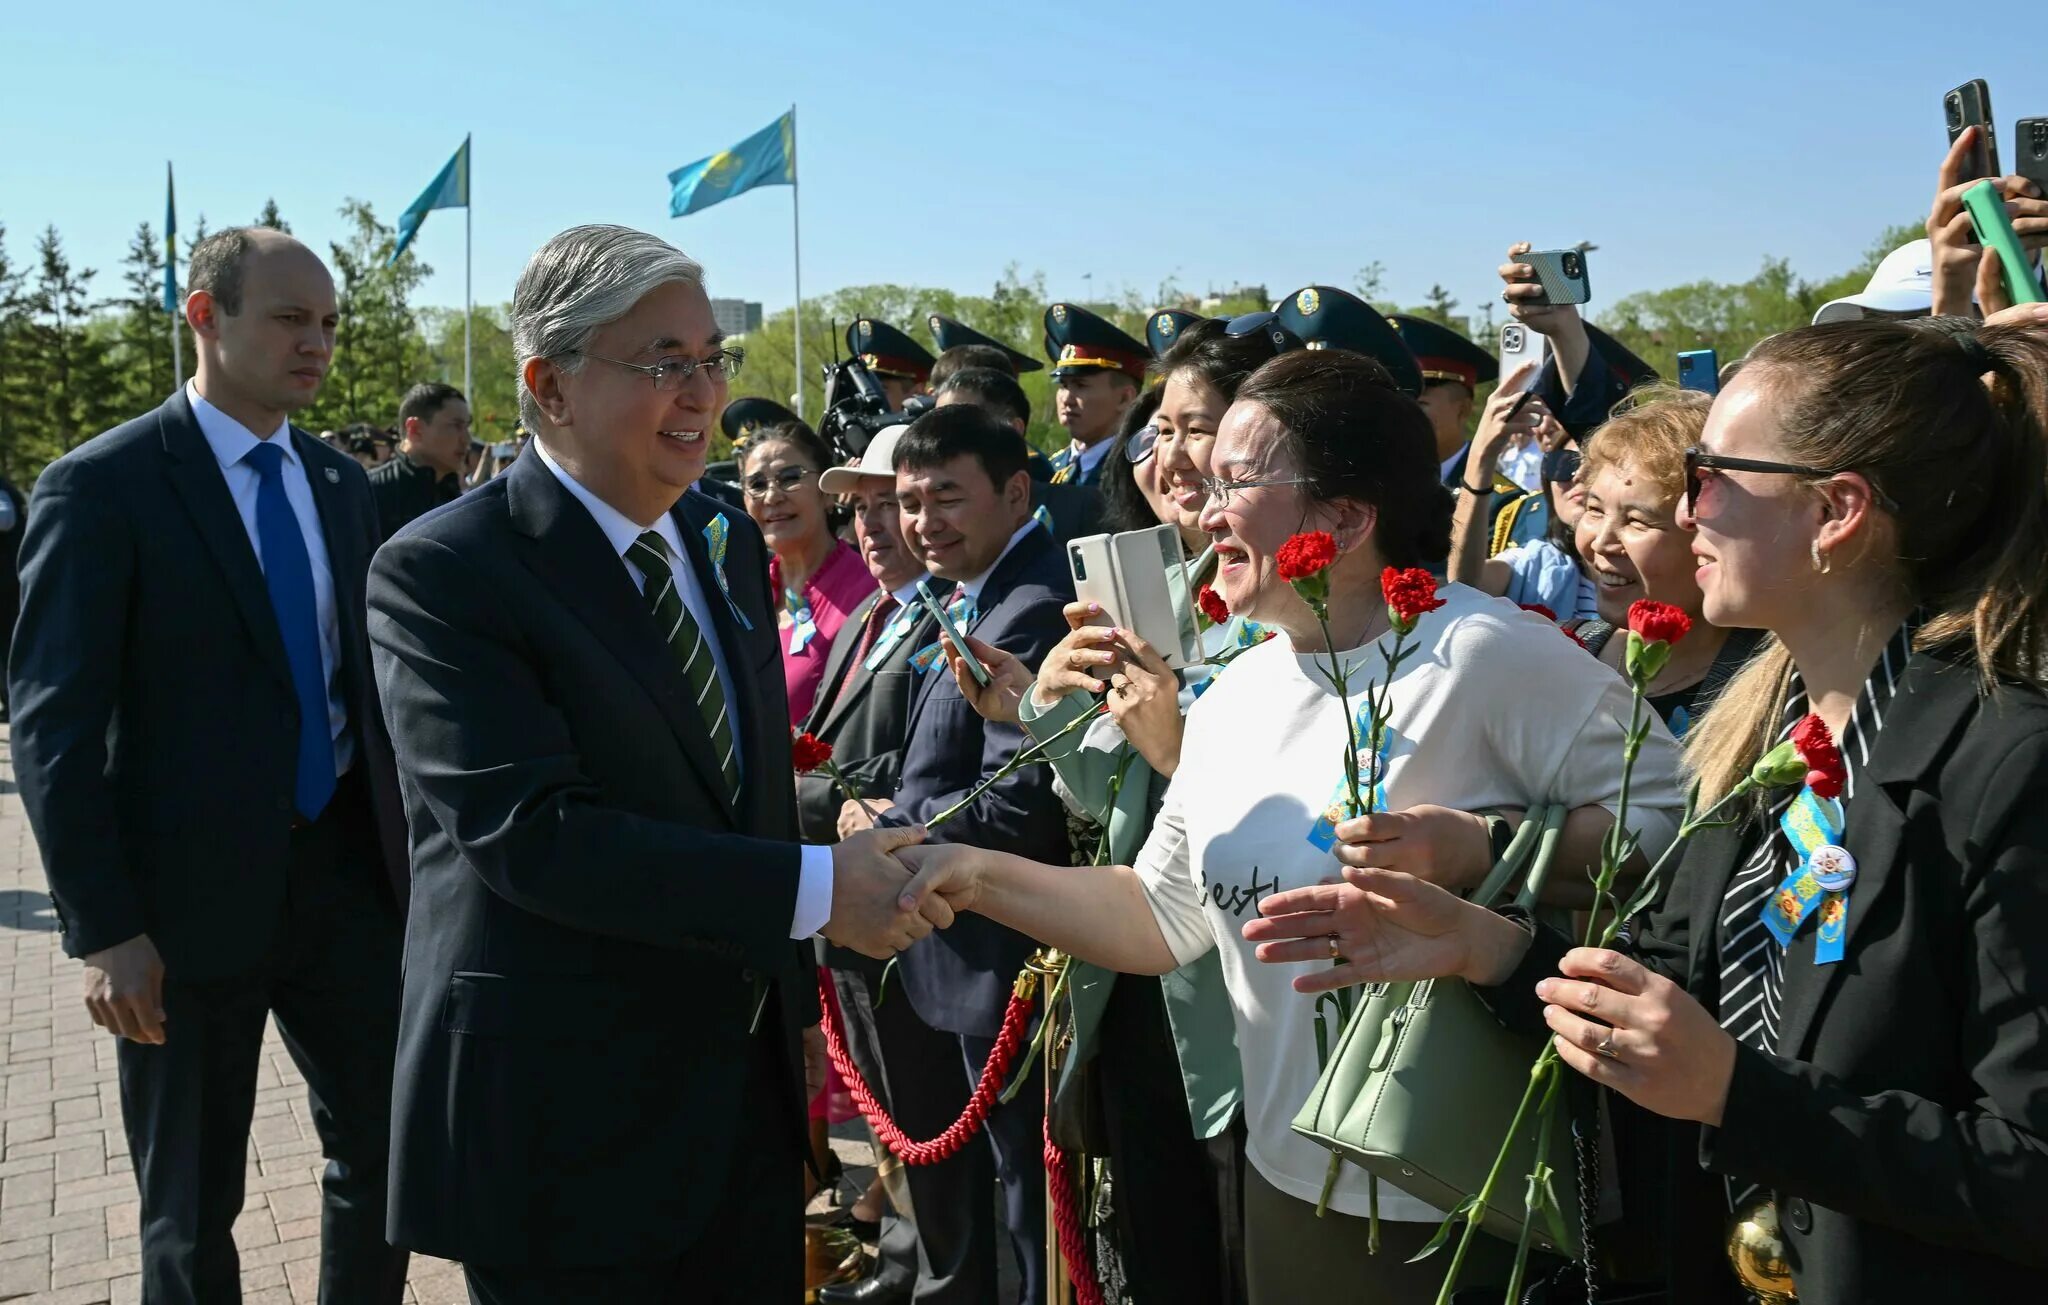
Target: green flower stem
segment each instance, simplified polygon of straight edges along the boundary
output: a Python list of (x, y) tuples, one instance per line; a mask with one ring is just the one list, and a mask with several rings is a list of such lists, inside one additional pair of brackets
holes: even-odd
[(977, 786), (958, 802), (923, 823), (927, 829), (936, 828), (970, 805), (996, 784), (1026, 765), (1049, 761), (1052, 746), (1095, 720), (1102, 713), (1098, 710), (1088, 712), (1065, 725), (1050, 737), (1022, 749), (987, 779)]
[(1048, 988), (1046, 999), (1042, 1008), (1040, 1025), (1027, 1046), (1024, 1059), (1012, 1074), (1010, 1082), (998, 1098), (999, 1104), (1008, 1104), (1021, 1089), (1042, 1049), (1050, 1037), (1055, 1023), (1053, 1016), (1058, 1000), (1065, 994), (1072, 965), (1071, 957), (1062, 956), (1058, 964), (1057, 974)]
[(1498, 1153), (1480, 1190), (1471, 1201), (1463, 1216), (1465, 1226), (1437, 1298), (1437, 1305), (1449, 1305), (1461, 1269), (1506, 1163), (1513, 1139), (1517, 1136), (1544, 1080), (1552, 1071), (1553, 1056), (1540, 1056), (1508, 1130), (1508, 1137)]

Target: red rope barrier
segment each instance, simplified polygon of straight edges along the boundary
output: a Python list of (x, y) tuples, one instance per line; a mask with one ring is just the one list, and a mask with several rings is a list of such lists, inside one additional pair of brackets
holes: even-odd
[(1077, 1205), (1075, 1179), (1065, 1154), (1054, 1141), (1050, 1118), (1045, 1123), (1043, 1156), (1049, 1183), (1059, 1248), (1073, 1286), (1077, 1305), (1103, 1305), (1104, 1298), (1097, 1279), (1090, 1249), (1084, 1235)]
[(907, 1165), (926, 1165), (951, 1157), (979, 1131), (995, 1102), (1022, 1040), (1035, 1002), (1036, 976), (1027, 971), (1014, 986), (997, 1039), (969, 1102), (954, 1123), (927, 1143), (910, 1139), (879, 1105), (867, 1083), (847, 1053), (828, 991), (830, 975), (821, 969), (818, 978), (824, 1011), (822, 1029), (831, 1061), (847, 1087), (854, 1102), (885, 1147)]

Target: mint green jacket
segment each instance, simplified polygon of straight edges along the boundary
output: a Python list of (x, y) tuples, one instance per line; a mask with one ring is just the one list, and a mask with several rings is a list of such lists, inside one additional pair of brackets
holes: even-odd
[[(1224, 1132), (1237, 1112), (1242, 1100), (1242, 1068), (1234, 1038), (1234, 1018), (1217, 952), (1212, 950), (1194, 962), (1161, 976), (1161, 991), (1178, 1058), (1193, 1135), (1204, 1140)], [(1125, 739), (1113, 719), (1107, 717), (1052, 745), (1051, 761), (1067, 802), (1108, 830), (1110, 863), (1131, 865), (1150, 831), (1151, 792), (1166, 782)], [(1056, 1091), (1064, 1094), (1075, 1084), (1075, 1072), (1094, 1055), (1100, 1020), (1117, 973), (1075, 960), (1068, 975), (1068, 990), (1074, 1015), (1074, 1037)], [(1026, 730), (1039, 742), (1053, 738), (1062, 728), (1095, 709), (1099, 701), (1087, 693), (1071, 693), (1041, 714), (1027, 691), (1019, 710)], [(1185, 627), (1194, 625), (1192, 600), (1179, 572), (1168, 572), (1177, 614)], [(1199, 574), (1209, 555), (1205, 552), (1189, 573)], [(1230, 632), (1210, 630), (1219, 641)]]

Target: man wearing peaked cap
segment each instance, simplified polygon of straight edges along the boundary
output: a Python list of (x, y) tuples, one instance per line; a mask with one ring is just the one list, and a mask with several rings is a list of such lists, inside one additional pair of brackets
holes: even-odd
[(993, 348), (1002, 352), (1009, 361), (1012, 376), (1043, 369), (1044, 364), (1031, 356), (943, 314), (931, 313), (927, 319), (928, 327), (941, 353), (961, 346), (976, 345)]
[(1429, 416), (1436, 437), (1437, 451), (1446, 485), (1456, 484), (1465, 463), (1469, 424), (1474, 408), (1478, 386), (1498, 380), (1499, 364), (1491, 354), (1451, 328), (1425, 318), (1398, 314), (1388, 319), (1416, 359), (1423, 379), (1419, 402)]
[(1057, 302), (1045, 312), (1045, 350), (1055, 364), (1051, 374), (1056, 384), (1056, 419), (1069, 435), (1069, 447), (1052, 457), (1054, 483), (1093, 483), (1125, 412), (1136, 397), (1150, 359), (1146, 346), (1107, 320), (1077, 305)]
[(1423, 388), (1419, 365), (1395, 328), (1376, 309), (1350, 293), (1331, 286), (1309, 286), (1286, 297), (1275, 311), (1276, 321), (1312, 349), (1341, 348), (1371, 356), (1387, 368), (1398, 390), (1417, 397)]
[(931, 353), (900, 330), (878, 319), (861, 317), (847, 327), (846, 340), (849, 352), (859, 358), (880, 384), (892, 411), (900, 411), (908, 398), (924, 392), (935, 358)]
[(1161, 357), (1179, 340), (1180, 336), (1189, 326), (1204, 319), (1202, 315), (1185, 309), (1166, 308), (1154, 311), (1147, 320), (1146, 329), (1147, 340), (1154, 358)]

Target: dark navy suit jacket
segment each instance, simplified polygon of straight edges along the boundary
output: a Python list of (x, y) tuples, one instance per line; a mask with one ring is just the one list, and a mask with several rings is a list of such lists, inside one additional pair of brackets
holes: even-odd
[[(920, 823), (959, 801), (1029, 742), (1019, 726), (988, 723), (974, 711), (943, 664), (925, 674), (913, 697), (895, 809), (884, 813), (884, 824)], [(970, 913), (903, 952), (900, 967), (904, 990), (919, 1016), (935, 1030), (991, 1038), (998, 1032), (1015, 975), (1036, 945), (1022, 934)], [(967, 632), (1016, 656), (1033, 669), (1068, 631), (1060, 609), (1075, 596), (1061, 551), (1043, 529), (1033, 529), (1001, 559), (978, 596), (976, 621)], [(931, 833), (931, 840), (999, 849), (1043, 862), (1066, 865), (1070, 858), (1065, 816), (1049, 765), (1024, 766)]]

